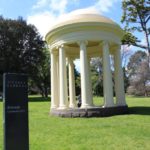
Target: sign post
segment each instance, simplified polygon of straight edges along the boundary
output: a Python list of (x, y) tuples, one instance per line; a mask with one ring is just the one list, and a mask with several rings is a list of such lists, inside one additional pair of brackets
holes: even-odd
[(28, 92), (27, 79), (27, 75), (21, 74), (13, 74), (9, 73), (11, 74), (4, 74), (3, 79), (3, 88), (4, 112), (4, 150), (29, 150), (29, 142), (28, 115)]

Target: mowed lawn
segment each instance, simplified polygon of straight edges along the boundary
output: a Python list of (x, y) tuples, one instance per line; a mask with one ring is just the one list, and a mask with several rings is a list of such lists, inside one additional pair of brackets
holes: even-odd
[[(49, 116), (49, 112), (50, 102), (37, 97), (31, 97), (29, 104), (29, 112), (30, 144), (30, 150), (150, 150), (150, 98), (142, 98), (126, 97), (129, 108), (130, 114), (125, 115), (121, 115), (103, 118), (61, 118)], [(0, 102), (0, 150), (2, 150), (3, 143), (2, 116), (2, 102)], [(101, 103), (102, 98), (98, 98), (94, 98), (96, 104)]]

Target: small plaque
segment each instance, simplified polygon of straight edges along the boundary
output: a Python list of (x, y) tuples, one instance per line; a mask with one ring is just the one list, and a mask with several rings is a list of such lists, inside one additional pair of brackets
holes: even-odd
[(13, 74), (9, 73), (11, 74), (4, 74), (3, 79), (3, 90), (4, 110), (4, 150), (29, 150), (29, 141), (28, 122), (28, 90), (27, 79), (27, 75), (21, 74)]

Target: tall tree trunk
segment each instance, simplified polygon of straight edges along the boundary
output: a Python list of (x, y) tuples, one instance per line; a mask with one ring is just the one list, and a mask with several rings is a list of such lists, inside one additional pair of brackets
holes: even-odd
[(147, 97), (148, 96), (146, 87), (146, 83), (144, 83), (144, 96)]
[(48, 96), (48, 92), (47, 87), (44, 87), (44, 97), (47, 98)]
[(147, 47), (148, 55), (148, 64), (150, 68), (150, 46), (149, 42), (148, 35), (147, 31), (145, 31), (145, 35)]

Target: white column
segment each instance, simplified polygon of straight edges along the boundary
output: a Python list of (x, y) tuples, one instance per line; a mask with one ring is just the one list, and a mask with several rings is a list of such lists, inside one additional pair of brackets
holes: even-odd
[(115, 76), (115, 88), (116, 98), (116, 102), (117, 106), (125, 106), (126, 104), (125, 97), (124, 86), (123, 73), (121, 65), (121, 56), (120, 51), (121, 47), (120, 46), (115, 50), (114, 55), (114, 60)]
[(67, 107), (68, 100), (67, 91), (67, 83), (66, 68), (66, 58), (64, 46), (60, 46), (59, 49), (59, 85), (60, 89), (58, 90), (60, 90), (59, 97), (60, 101), (59, 102), (59, 109), (66, 109)]
[(87, 43), (83, 41), (81, 41), (80, 43), (79, 41), (80, 49), (80, 55), (81, 71), (81, 97), (82, 103), (81, 108), (85, 108), (90, 107), (92, 106), (92, 102), (91, 98), (92, 96), (90, 95), (89, 88), (89, 83), (90, 83), (89, 79), (90, 81), (89, 74), (88, 61), (87, 56), (87, 52), (86, 45)]
[(59, 79), (59, 51), (58, 54), (56, 58), (57, 62), (57, 69), (56, 67), (57, 71), (57, 75), (56, 73), (57, 79), (56, 83), (57, 87), (57, 93), (58, 101), (58, 105), (59, 107), (59, 102), (60, 98), (59, 93), (60, 95), (59, 90), (60, 92)]
[(114, 106), (113, 95), (113, 90), (112, 77), (110, 63), (109, 50), (109, 46), (108, 42), (104, 41), (103, 44), (103, 82), (104, 94), (104, 98), (105, 104), (104, 102), (104, 107), (109, 107)]
[(56, 52), (55, 54), (52, 50), (51, 52), (51, 109), (54, 109), (58, 107), (58, 102), (59, 98), (58, 95), (59, 91), (58, 93), (57, 75), (56, 77), (57, 73), (57, 59)]
[(69, 72), (69, 93), (70, 101), (69, 106), (70, 108), (74, 108), (75, 106), (75, 80), (74, 71), (74, 67), (73, 60), (70, 58), (68, 58)]

